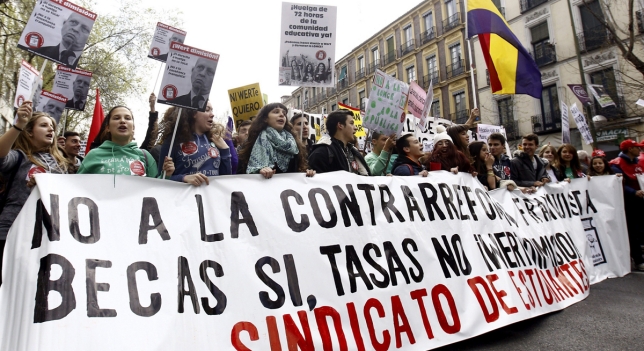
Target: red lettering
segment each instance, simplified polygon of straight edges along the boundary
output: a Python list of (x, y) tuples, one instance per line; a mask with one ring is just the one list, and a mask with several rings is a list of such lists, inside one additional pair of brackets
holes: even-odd
[(365, 351), (364, 342), (361, 335), (359, 323), (356, 310), (354, 303), (351, 302), (346, 304), (349, 317), (350, 323), (352, 331), (356, 345), (358, 351)]
[(509, 307), (502, 298), (508, 295), (507, 294), (504, 290), (499, 290), (495, 287), (494, 282), (500, 278), (495, 274), (492, 274), (486, 276), (492, 289), (492, 290), (498, 299), (500, 303), (502, 308), (508, 315), (513, 314), (518, 312), (518, 309), (515, 307)]
[(231, 343), (234, 348), (238, 351), (253, 351), (247, 347), (241, 342), (240, 337), (240, 332), (244, 331), (248, 332), (251, 341), (255, 341), (259, 339), (258, 331), (254, 324), (247, 322), (237, 322), (234, 326), (231, 332)]
[(304, 337), (301, 333), (290, 314), (283, 315), (283, 319), (287, 338), (288, 351), (298, 351), (298, 349), (305, 351), (314, 351), (314, 346), (309, 325), (306, 311), (298, 311), (297, 313), (304, 333)]
[(377, 336), (375, 334), (375, 330), (373, 320), (370, 311), (373, 307), (376, 309), (379, 318), (383, 318), (385, 316), (385, 312), (383, 307), (379, 300), (374, 298), (370, 298), (365, 304), (364, 309), (364, 315), (367, 325), (372, 345), (376, 351), (384, 351), (388, 350), (391, 340), (390, 334), (388, 330), (384, 330), (382, 333), (383, 337), (383, 342), (381, 343), (377, 340)]
[[(483, 313), (485, 318), (486, 322), (489, 323), (496, 321), (500, 316), (498, 307), (494, 298), (485, 280), (482, 277), (478, 276), (477, 277), (471, 278), (467, 280), (468, 284), (475, 295)], [(487, 296), (493, 311), (489, 311), (486, 305), (483, 297), (480, 292), (478, 287), (476, 285), (482, 286)]]
[(575, 271), (578, 275), (580, 279), (582, 282), (584, 289), (584, 291), (586, 291), (590, 288), (589, 287), (586, 283), (587, 283), (587, 280), (584, 279), (584, 275), (583, 274), (577, 267), (577, 265), (582, 261), (571, 261), (570, 264), (571, 266)]
[[(541, 288), (542, 293), (544, 297), (545, 302), (549, 305), (551, 305), (556, 299), (557, 303), (560, 300), (548, 283), (542, 272), (538, 270), (535, 270), (535, 277), (536, 275), (538, 281)], [(546, 296), (546, 291), (548, 292), (548, 296)], [(544, 289), (544, 285), (545, 283), (545, 287)], [(542, 280), (543, 277), (543, 281)]]
[[(528, 296), (530, 303), (533, 308), (535, 307), (535, 302), (532, 293), (526, 283), (525, 275), (524, 275), (523, 271), (519, 271), (519, 273), (518, 275), (520, 280), (522, 284), (525, 288), (528, 294)], [(537, 296), (538, 299), (538, 294), (537, 294), (536, 290), (533, 290)], [(534, 284), (533, 287), (534, 289)]]
[[(584, 292), (584, 288), (582, 286), (577, 280), (574, 276), (570, 270), (571, 268), (569, 264), (565, 264), (561, 266), (560, 265), (561, 270), (568, 275), (569, 279), (568, 278), (569, 282), (571, 279), (577, 286), (581, 292), (582, 293)], [(575, 293), (579, 293), (576, 291), (575, 289)]]
[[(563, 298), (560, 300), (563, 300), (571, 296), (570, 292), (567, 288), (565, 284), (564, 283), (564, 288), (566, 288), (566, 290), (562, 289), (558, 282), (557, 283), (558, 279), (554, 278), (549, 270), (544, 271), (546, 272), (547, 277), (552, 285)], [(557, 270), (555, 270), (555, 273), (558, 278)]]
[(339, 345), (341, 351), (345, 351), (348, 350), (346, 339), (342, 327), (340, 314), (333, 308), (328, 306), (325, 306), (314, 309), (314, 313), (322, 341), (324, 351), (333, 351), (333, 344), (329, 330), (329, 326), (326, 318), (330, 316), (333, 322)]
[(407, 318), (399, 296), (396, 295), (391, 297), (392, 310), (393, 316), (394, 327), (394, 331), (396, 339), (396, 348), (402, 348), (402, 338), (401, 334), (406, 332), (410, 344), (415, 344), (415, 339), (408, 320)]
[[(525, 303), (525, 302), (522, 296), (522, 291), (516, 284), (513, 278), (514, 277), (514, 273), (512, 271), (508, 271), (508, 273), (513, 284), (519, 295), (519, 296), (523, 303), (526, 309), (529, 310), (531, 309), (529, 304)], [(520, 270), (519, 272), (521, 272)]]
[(426, 309), (424, 304), (423, 297), (427, 296), (427, 289), (420, 289), (411, 292), (410, 295), (412, 299), (417, 301), (425, 330), (429, 339), (433, 339), (434, 338), (432, 330), (427, 315)]
[[(541, 304), (538, 292), (534, 283), (533, 277), (532, 277), (534, 273), (536, 272), (531, 269), (527, 269), (526, 268), (525, 273), (528, 277), (532, 286), (535, 296), (540, 307), (543, 305)], [(545, 293), (544, 296), (545, 298)]]
[(267, 316), (266, 321), (269, 337), (271, 351), (281, 351), (282, 349), (280, 340), (277, 327), (276, 318), (273, 316)]
[[(439, 284), (431, 290), (432, 301), (438, 318), (439, 324), (444, 331), (449, 334), (453, 334), (459, 332), (461, 328), (460, 320), (454, 299), (451, 293), (445, 285)], [(441, 294), (446, 299), (450, 310), (450, 314), (453, 320), (453, 325), (449, 325), (440, 298)]]

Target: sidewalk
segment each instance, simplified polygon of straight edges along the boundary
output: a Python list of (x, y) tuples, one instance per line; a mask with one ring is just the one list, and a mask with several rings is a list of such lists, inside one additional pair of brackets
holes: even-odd
[(507, 326), (483, 335), (437, 349), (441, 351), (454, 350), (610, 350), (644, 350), (644, 272), (634, 272), (622, 278), (610, 279), (591, 286), (589, 297), (582, 301), (563, 310)]

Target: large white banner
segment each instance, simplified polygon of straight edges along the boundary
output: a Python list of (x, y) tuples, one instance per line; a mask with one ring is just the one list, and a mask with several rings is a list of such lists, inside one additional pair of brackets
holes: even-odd
[(38, 70), (37, 70), (26, 61), (22, 60), (18, 79), (18, 83), (16, 87), (16, 95), (14, 101), (14, 108), (20, 107), (24, 101), (31, 101), (34, 107), (38, 105), (43, 85), (43, 81)]
[[(561, 309), (588, 296), (590, 257), (581, 221), (572, 214), (545, 221), (531, 217), (529, 203), (522, 201), (509, 207), (489, 197), (475, 178), (438, 171), (426, 177), (362, 177), (343, 172), (317, 175), (311, 180), (302, 174), (279, 175), (267, 181), (258, 175), (213, 177), (209, 186), (194, 187), (181, 183), (135, 177), (99, 175), (36, 175), (38, 184), (11, 228), (5, 250), (0, 305), (0, 350), (180, 350), (246, 350), (287, 349), (297, 346), (301, 349), (430, 349), (468, 338), (515, 322)], [(560, 200), (576, 207), (576, 200), (563, 195)]]
[(45, 58), (72, 68), (76, 68), (97, 16), (96, 14), (84, 8), (67, 1), (59, 0), (37, 0), (35, 4), (33, 11), (22, 33), (17, 47)]
[[(282, 2), (280, 50), (279, 85), (286, 86), (309, 86), (318, 87), (327, 86), (331, 87), (335, 85), (334, 73), (335, 61), (336, 22), (337, 6), (332, 6)], [(347, 72), (344, 72), (348, 86)]]

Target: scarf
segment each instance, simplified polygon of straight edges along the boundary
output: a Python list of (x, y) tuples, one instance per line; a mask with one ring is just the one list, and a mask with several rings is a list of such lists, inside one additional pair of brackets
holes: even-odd
[(246, 174), (258, 173), (264, 167), (272, 167), (276, 165), (282, 172), (287, 172), (290, 161), (299, 151), (296, 141), (292, 134), (284, 129), (279, 132), (270, 126), (260, 133), (252, 149), (249, 159)]

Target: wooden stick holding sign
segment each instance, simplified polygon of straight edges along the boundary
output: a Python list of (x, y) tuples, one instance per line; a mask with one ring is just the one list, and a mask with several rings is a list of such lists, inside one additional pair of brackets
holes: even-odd
[[(174, 130), (172, 136), (168, 153), (167, 157), (171, 157), (172, 150), (174, 145), (176, 135), (182, 111), (182, 108), (178, 108), (178, 112), (175, 124)], [(162, 179), (166, 179), (166, 172), (164, 169)]]

